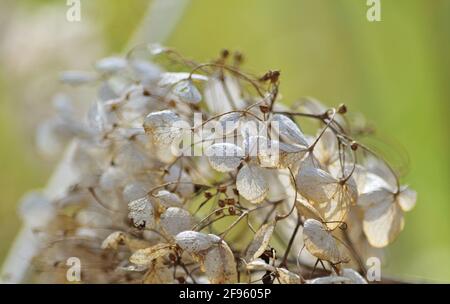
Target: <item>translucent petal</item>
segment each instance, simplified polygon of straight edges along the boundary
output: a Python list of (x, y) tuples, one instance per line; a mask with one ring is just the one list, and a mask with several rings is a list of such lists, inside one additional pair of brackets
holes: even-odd
[(263, 169), (256, 166), (250, 165), (245, 164), (239, 171), (237, 176), (236, 183), (237, 189), (240, 195), (249, 201), (256, 204), (264, 200), (268, 192), (268, 185), (263, 175)]
[(208, 77), (202, 75), (196, 74), (194, 74), (190, 75), (190, 73), (180, 72), (179, 73), (175, 72), (165, 72), (167, 73), (163, 73), (158, 85), (162, 87), (165, 87), (174, 85), (181, 81), (185, 80), (189, 80), (189, 75), (191, 79), (196, 80), (207, 81)]
[(325, 277), (321, 277), (310, 280), (307, 281), (308, 284), (347, 284), (352, 282), (350, 278), (339, 276), (327, 276)]
[(138, 265), (148, 265), (154, 261), (155, 260), (168, 254), (172, 251), (172, 246), (168, 244), (162, 243), (146, 248), (135, 251), (130, 257), (129, 259), (131, 263)]
[(300, 276), (284, 268), (278, 268), (277, 267), (276, 272), (278, 276), (278, 280), (279, 280), (281, 284), (302, 284)]
[(97, 78), (95, 74), (89, 72), (79, 71), (65, 71), (67, 72), (63, 72), (60, 76), (60, 79), (63, 83), (76, 86), (77, 85), (82, 85), (94, 82)]
[(209, 162), (214, 169), (220, 172), (227, 172), (234, 171), (240, 164), (242, 160), (243, 156), (243, 150), (239, 147), (233, 144), (229, 143), (217, 143), (210, 146), (206, 149), (206, 154), (208, 157)]
[(174, 207), (170, 207), (161, 215), (160, 220), (160, 224), (163, 229), (170, 235), (175, 236), (180, 232), (190, 230), (194, 224), (193, 218), (188, 211), (180, 208)]
[(261, 255), (265, 250), (268, 246), (273, 232), (275, 227), (275, 222), (271, 222), (261, 226), (254, 236), (252, 241), (247, 249), (245, 257), (245, 261), (250, 261), (255, 259), (261, 256)]
[(220, 133), (221, 134), (226, 135), (231, 133), (239, 126), (239, 122), (242, 117), (242, 113), (238, 112), (233, 112), (221, 116), (218, 121), (222, 129)]
[(311, 254), (320, 259), (329, 261), (333, 263), (340, 262), (341, 256), (337, 245), (330, 232), (327, 231), (322, 223), (314, 219), (309, 219), (304, 222), (303, 234), (304, 238), (304, 243), (306, 248)]
[(365, 210), (363, 224), (363, 229), (369, 242), (373, 247), (380, 248), (384, 247), (391, 243), (399, 234), (403, 230), (404, 222), (403, 213), (399, 205), (395, 203), (393, 197), (392, 198), (372, 205)]
[(237, 275), (236, 264), (235, 259), (233, 253), (226, 243), (222, 242), (222, 243), (209, 249), (206, 255), (204, 260), (204, 264), (205, 272), (211, 284), (229, 284), (237, 282)]
[(407, 212), (412, 210), (414, 207), (416, 203), (417, 197), (417, 192), (407, 187), (404, 187), (397, 197), (397, 201), (403, 211)]
[(189, 253), (197, 254), (207, 250), (211, 247), (220, 243), (221, 239), (214, 235), (210, 234), (206, 234), (194, 231), (183, 231), (175, 236), (175, 241), (178, 246), (182, 249)]
[(196, 104), (200, 102), (202, 98), (201, 94), (198, 90), (193, 84), (191, 80), (184, 80), (179, 82), (174, 86), (174, 87), (172, 91), (175, 95), (179, 97), (181, 101), (189, 103)]
[(168, 110), (163, 111), (155, 112), (148, 114), (144, 121), (144, 128), (146, 132), (152, 135), (156, 143), (160, 143), (165, 145), (169, 145), (173, 143), (175, 139), (179, 138), (181, 136), (183, 128), (182, 121), (177, 114), (173, 112)]
[(155, 225), (155, 220), (153, 206), (151, 202), (147, 196), (133, 201), (128, 204), (129, 213), (128, 216), (132, 221), (135, 226), (139, 228), (153, 228)]
[(108, 57), (100, 60), (96, 62), (95, 67), (99, 72), (106, 73), (113, 73), (118, 72), (126, 68), (128, 64), (127, 60), (123, 58), (119, 57)]
[(342, 271), (341, 275), (344, 277), (349, 278), (352, 282), (354, 284), (368, 284), (366, 280), (365, 280), (363, 276), (354, 270), (350, 268), (343, 268)]
[(296, 177), (296, 182), (297, 188), (300, 194), (309, 200), (311, 200), (316, 203), (321, 203), (329, 201), (331, 197), (335, 194), (338, 189), (338, 181), (332, 176), (327, 172), (319, 168), (317, 168), (309, 161), (304, 161), (300, 167), (299, 171)]
[(281, 138), (293, 143), (301, 145), (305, 147), (308, 147), (308, 142), (305, 136), (301, 131), (297, 125), (297, 124), (287, 117), (287, 116), (279, 114), (275, 114), (271, 119), (271, 123), (279, 132)]
[(210, 112), (214, 114), (220, 113), (224, 113), (232, 110), (244, 108), (245, 102), (241, 96), (239, 84), (235, 78), (230, 76), (225, 76), (224, 80), (226, 81), (222, 82), (219, 77), (212, 77), (206, 82), (204, 92), (204, 98)]

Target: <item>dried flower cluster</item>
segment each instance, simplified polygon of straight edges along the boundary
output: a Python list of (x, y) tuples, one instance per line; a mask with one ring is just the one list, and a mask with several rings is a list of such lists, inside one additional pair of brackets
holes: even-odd
[[(271, 70), (259, 78), (241, 70), (242, 54), (225, 51), (216, 60), (201, 64), (185, 58), (172, 49), (153, 45), (136, 48), (124, 58), (115, 57), (102, 59), (95, 64), (95, 72), (67, 72), (61, 77), (66, 84), (98, 86), (98, 96), (83, 120), (68, 101), (60, 98), (57, 103), (58, 116), (44, 123), (38, 131), (38, 145), (46, 152), (56, 152), (71, 142), (67, 162), (71, 177), (69, 184), (62, 180), (63, 195), (50, 199), (40, 192), (29, 195), (22, 206), (23, 219), (33, 229), (43, 245), (34, 259), (33, 279), (39, 282), (65, 282), (67, 268), (65, 261), (72, 256), (81, 260), (82, 282), (211, 283), (261, 282), (268, 283), (365, 283), (366, 258), (382, 256), (382, 249), (396, 238), (404, 226), (404, 212), (412, 209), (416, 200), (416, 192), (400, 184), (393, 168), (357, 139), (364, 131), (364, 127), (352, 125), (344, 105), (329, 109), (313, 99), (306, 99), (290, 108), (281, 104), (279, 90), (280, 72)], [(308, 136), (302, 130), (303, 124), (316, 127), (316, 132)], [(167, 72), (168, 67), (178, 72)]]

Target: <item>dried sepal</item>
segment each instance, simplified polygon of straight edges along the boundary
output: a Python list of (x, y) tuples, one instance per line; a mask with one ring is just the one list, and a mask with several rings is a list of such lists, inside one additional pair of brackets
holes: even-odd
[(247, 261), (251, 261), (260, 257), (265, 250), (268, 246), (275, 227), (276, 222), (271, 222), (261, 226), (254, 236), (252, 241), (248, 247), (246, 252), (245, 259)]
[(102, 243), (101, 246), (102, 249), (108, 249), (117, 250), (119, 246), (124, 245), (128, 247), (132, 252), (149, 246), (147, 241), (140, 239), (134, 238), (125, 233), (121, 231), (116, 231), (107, 236)]
[(322, 223), (314, 219), (309, 219), (304, 222), (303, 231), (304, 243), (307, 250), (314, 256), (322, 260), (325, 260), (335, 264), (341, 261), (341, 255), (338, 247), (333, 237), (329, 231), (325, 227)]
[(234, 171), (240, 164), (244, 155), (243, 150), (239, 147), (233, 144), (229, 143), (217, 143), (210, 146), (206, 149), (206, 155), (208, 156), (208, 160), (211, 166), (216, 170), (220, 172), (227, 172)]
[(233, 253), (229, 247), (223, 240), (220, 244), (209, 249), (205, 256), (203, 261), (204, 265), (205, 273), (209, 280), (213, 284), (228, 284), (237, 282), (237, 272), (235, 259)]
[(135, 227), (140, 228), (145, 228), (152, 229), (155, 225), (155, 215), (154, 208), (148, 196), (132, 201), (128, 205), (128, 211), (129, 209), (128, 217), (133, 223)]
[(177, 114), (169, 110), (162, 111), (149, 113), (145, 118), (143, 126), (147, 134), (150, 134), (155, 142), (164, 145), (171, 145), (174, 141), (182, 136), (183, 130), (185, 126), (183, 122)]
[(255, 204), (259, 203), (264, 200), (269, 190), (268, 185), (264, 177), (263, 170), (265, 169), (249, 164), (245, 164), (239, 171), (236, 180), (236, 185), (240, 195), (242, 196), (250, 202)]
[(343, 268), (341, 271), (341, 276), (350, 279), (353, 284), (368, 284), (367, 282), (362, 275), (353, 269), (349, 268)]
[(200, 232), (192, 231), (183, 231), (175, 236), (175, 241), (178, 246), (183, 250), (189, 253), (194, 254), (198, 254), (207, 250), (213, 246), (218, 244), (222, 241), (218, 236), (211, 234), (205, 234)]
[(172, 236), (176, 236), (177, 234), (181, 232), (190, 230), (194, 224), (194, 220), (190, 213), (186, 210), (181, 208), (174, 207), (170, 207), (161, 215), (160, 220), (160, 225), (163, 230), (167, 233)]
[(191, 81), (193, 80), (182, 80), (175, 85), (172, 91), (181, 101), (189, 103), (196, 104), (200, 102), (202, 98), (201, 94)]
[(275, 114), (271, 120), (271, 125), (276, 126), (277, 124), (279, 134), (282, 139), (285, 139), (292, 143), (298, 144), (304, 147), (308, 147), (308, 141), (303, 133), (299, 128), (296, 123), (295, 123), (290, 119), (286, 116), (281, 114)]
[(140, 266), (144, 266), (149, 265), (155, 260), (161, 257), (165, 256), (171, 252), (174, 246), (169, 244), (164, 243), (160, 243), (151, 247), (146, 248), (135, 251), (130, 257), (129, 260), (132, 263)]

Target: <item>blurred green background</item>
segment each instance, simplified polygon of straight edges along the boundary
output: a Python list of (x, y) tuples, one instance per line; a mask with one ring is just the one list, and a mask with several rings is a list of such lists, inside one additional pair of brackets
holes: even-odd
[[(381, 0), (382, 22), (368, 22), (366, 18), (366, 0), (229, 0), (225, 1), (191, 0), (174, 31), (165, 44), (176, 48), (182, 53), (201, 61), (215, 57), (222, 48), (243, 51), (248, 69), (262, 73), (269, 69), (280, 69), (282, 73), (282, 93), (287, 102), (302, 96), (313, 96), (330, 105), (345, 102), (352, 111), (361, 112), (377, 126), (377, 138), (395, 145), (391, 156), (402, 169), (409, 157), (409, 169), (403, 180), (419, 192), (417, 207), (406, 216), (406, 228), (399, 238), (389, 249), (389, 263), (385, 271), (406, 278), (450, 282), (450, 160), (449, 126), (450, 92), (450, 0)], [(27, 190), (44, 186), (55, 162), (45, 161), (36, 153), (33, 138), (37, 122), (45, 116), (50, 94), (58, 89), (56, 82), (59, 70), (89, 67), (100, 56), (123, 53), (152, 1), (139, 0), (115, 1), (82, 1), (82, 22), (68, 23), (65, 18), (66, 1), (52, 0), (5, 1), (0, 6), (0, 262), (4, 258), (20, 225), (16, 212), (17, 202)]]

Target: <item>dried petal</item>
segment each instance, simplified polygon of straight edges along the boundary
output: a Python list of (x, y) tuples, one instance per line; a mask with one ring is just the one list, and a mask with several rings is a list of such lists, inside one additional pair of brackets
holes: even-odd
[(184, 80), (192, 79), (195, 80), (207, 81), (208, 77), (202, 75), (196, 74), (194, 74), (190, 75), (190, 73), (180, 72), (179, 73), (175, 72), (167, 72), (162, 74), (162, 76), (158, 84), (159, 86), (164, 87), (171, 86), (176, 84)]
[(153, 195), (157, 200), (158, 203), (166, 208), (171, 207), (180, 207), (184, 204), (183, 203), (180, 197), (176, 194), (165, 190), (160, 190), (157, 194)]
[(271, 222), (261, 226), (254, 236), (252, 241), (249, 246), (246, 252), (245, 260), (250, 261), (255, 259), (261, 256), (261, 255), (265, 250), (268, 246), (273, 232), (275, 227), (276, 222)]
[(237, 189), (242, 196), (249, 201), (256, 204), (264, 200), (268, 192), (268, 185), (266, 181), (263, 176), (263, 169), (256, 166), (250, 165), (245, 164), (239, 171), (237, 177), (236, 183)]
[(214, 169), (220, 172), (229, 172), (235, 170), (240, 164), (242, 160), (243, 154), (243, 150), (239, 147), (233, 144), (229, 143), (217, 143), (207, 147), (206, 154), (208, 157), (209, 162)]
[(169, 145), (171, 144), (182, 135), (183, 130), (185, 126), (179, 116), (173, 112), (168, 110), (163, 111), (155, 112), (148, 114), (144, 121), (144, 128), (146, 133), (151, 134), (153, 138), (156, 143), (160, 143), (164, 145)]
[(164, 243), (160, 243), (151, 247), (146, 248), (135, 251), (130, 257), (129, 259), (131, 263), (133, 263), (137, 265), (148, 265), (154, 261), (155, 260), (166, 255), (172, 251), (172, 246), (169, 244)]
[(407, 187), (404, 187), (398, 195), (397, 197), (397, 201), (400, 206), (404, 212), (406, 212), (411, 211), (414, 207), (416, 203), (417, 197), (417, 192)]
[(311, 254), (320, 259), (329, 261), (332, 263), (336, 263), (340, 262), (341, 256), (338, 248), (336, 243), (331, 234), (325, 228), (323, 224), (318, 221), (314, 219), (309, 219), (304, 222), (304, 227), (303, 232), (305, 247)]
[(128, 64), (127, 60), (123, 58), (119, 57), (108, 57), (100, 60), (96, 62), (95, 67), (99, 72), (110, 74), (111, 73), (115, 73), (120, 71), (126, 68)]
[(205, 272), (211, 284), (228, 284), (237, 282), (237, 275), (236, 264), (234, 256), (231, 250), (228, 245), (223, 242), (217, 246), (213, 247), (209, 249), (205, 257), (204, 262)]
[(295, 123), (290, 119), (287, 116), (279, 114), (275, 114), (271, 120), (271, 125), (275, 127), (278, 131), (281, 138), (293, 143), (306, 147), (308, 146), (308, 142), (305, 136), (299, 128), (296, 123)]
[(183, 209), (174, 207), (170, 207), (161, 215), (160, 222), (161, 227), (168, 233), (173, 236), (174, 236), (183, 231), (190, 230), (194, 224), (193, 218), (188, 211)]
[(128, 218), (130, 218), (135, 226), (139, 228), (147, 228), (152, 229), (155, 225), (155, 221), (153, 205), (147, 196), (142, 198), (135, 200), (129, 203), (128, 206), (129, 211)]
[(278, 280), (279, 280), (281, 284), (301, 284), (302, 282), (300, 276), (284, 268), (278, 268), (277, 267), (276, 272), (278, 276)]
[(201, 94), (198, 90), (193, 84), (191, 80), (182, 80), (175, 85), (173, 89), (173, 93), (181, 99), (179, 100), (189, 103), (195, 104), (200, 102), (202, 98)]
[(219, 244), (222, 240), (220, 238), (214, 235), (210, 234), (206, 234), (194, 231), (184, 231), (176, 235), (175, 240), (177, 245), (182, 249), (189, 253), (197, 254), (210, 248), (214, 245)]
[(399, 205), (394, 202), (394, 197), (389, 197), (391, 198), (382, 202), (370, 205), (364, 212), (363, 229), (370, 244), (374, 247), (379, 248), (384, 247), (391, 243), (399, 234), (403, 230), (404, 224), (403, 212)]

